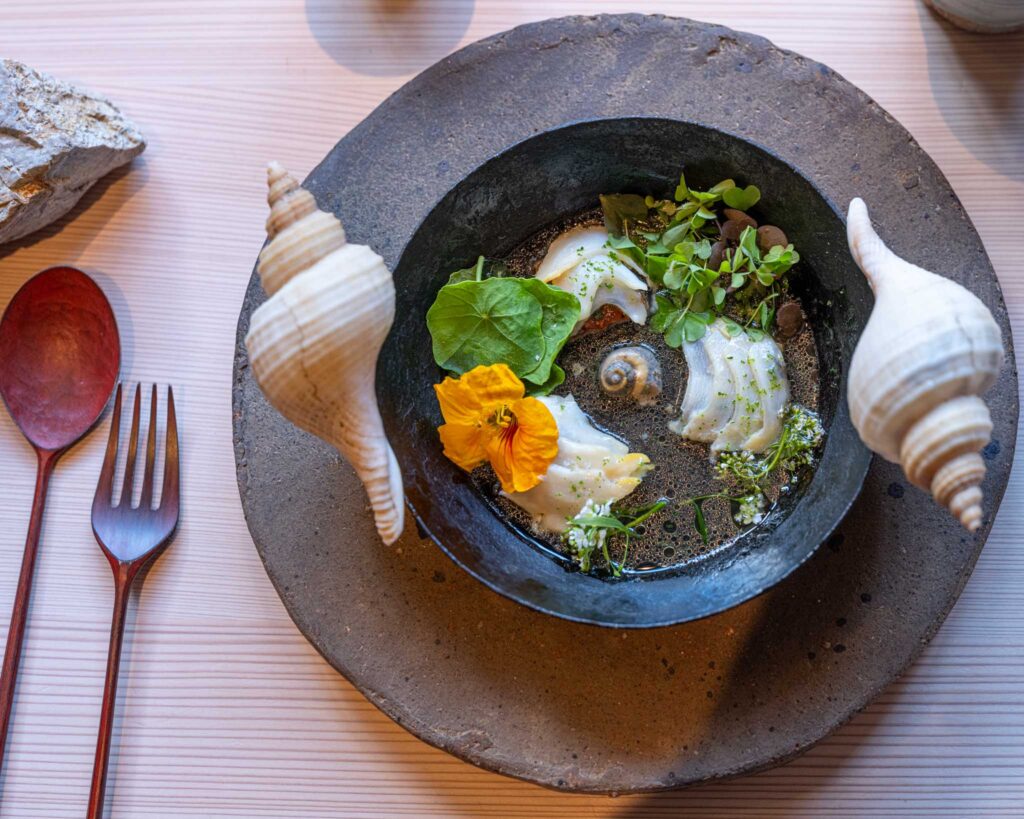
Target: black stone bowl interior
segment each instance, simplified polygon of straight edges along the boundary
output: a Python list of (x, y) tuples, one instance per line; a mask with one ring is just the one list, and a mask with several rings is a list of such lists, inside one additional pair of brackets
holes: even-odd
[[(806, 560), (841, 520), (860, 490), (871, 457), (850, 423), (845, 397), (848, 365), (873, 303), (870, 291), (847, 251), (844, 222), (834, 206), (801, 174), (765, 149), (733, 135), (688, 122), (649, 118), (590, 120), (538, 134), (496, 156), (467, 175), (430, 212), (407, 245), (396, 268), (397, 320), (378, 363), (378, 392), (387, 430), (406, 482), (407, 498), (420, 528), (462, 568), (494, 590), (529, 607), (571, 620), (614, 627), (654, 627), (697, 619), (742, 603), (776, 584)], [(500, 258), (546, 225), (595, 206), (599, 193), (618, 192), (664, 195), (673, 192), (681, 168), (694, 187), (707, 187), (724, 178), (759, 186), (765, 195), (753, 213), (763, 222), (780, 225), (803, 258), (790, 280), (813, 325), (821, 367), (820, 412), (828, 434), (814, 477), (781, 502), (765, 522), (721, 549), (681, 566), (628, 579), (604, 580), (572, 570), (540, 550), (498, 516), (462, 471), (444, 457), (435, 428), (443, 422), (431, 386), (440, 379), (425, 321), (426, 312), (451, 271), (471, 264), (479, 254)]]

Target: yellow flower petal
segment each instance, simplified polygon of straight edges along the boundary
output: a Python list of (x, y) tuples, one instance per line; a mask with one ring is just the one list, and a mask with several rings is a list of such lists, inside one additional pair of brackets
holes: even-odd
[(450, 423), (440, 426), (438, 430), (444, 449), (444, 454), (458, 466), (466, 471), (470, 471), (486, 462), (488, 457), (485, 445), (488, 431), (482, 426)]
[(490, 366), (480, 365), (462, 375), (460, 381), (475, 393), (482, 406), (486, 406), (501, 403), (510, 403), (525, 396), (525, 388), (523, 383), (506, 364), (499, 363)]
[(522, 397), (525, 392), (523, 383), (506, 364), (497, 364), (488, 366), (481, 365), (467, 372), (458, 379), (446, 377), (441, 384), (434, 386), (443, 416), (448, 423), (476, 424), (496, 406), (508, 404)]
[(538, 484), (557, 454), (558, 429), (554, 417), (545, 405), (533, 398), (524, 398), (512, 403), (509, 408), (515, 421), (487, 442), (487, 454), (505, 492), (525, 492)]

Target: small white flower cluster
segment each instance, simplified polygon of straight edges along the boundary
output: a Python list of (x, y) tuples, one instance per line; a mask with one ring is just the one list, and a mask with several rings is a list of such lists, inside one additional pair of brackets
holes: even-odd
[(811, 465), (815, 449), (820, 443), (824, 434), (823, 428), (818, 416), (811, 411), (797, 405), (793, 405), (790, 410), (789, 417), (787, 423), (790, 438), (793, 443), (801, 442), (802, 446), (790, 446), (787, 450), (787, 457), (783, 458), (781, 465), (788, 471), (793, 472), (801, 467)]
[(607, 528), (591, 526), (577, 522), (585, 518), (610, 515), (611, 503), (597, 504), (592, 499), (588, 499), (580, 510), (568, 523), (568, 527), (565, 534), (565, 539), (573, 556), (584, 571), (589, 570), (591, 556), (595, 550), (603, 549), (608, 535)]
[(738, 507), (734, 515), (734, 519), (738, 525), (750, 525), (758, 523), (764, 518), (765, 500), (765, 495), (759, 492), (754, 492), (739, 498)]
[(758, 464), (754, 455), (749, 451), (730, 451), (719, 453), (715, 465), (715, 469), (718, 479), (728, 481), (736, 475), (745, 474), (753, 472)]

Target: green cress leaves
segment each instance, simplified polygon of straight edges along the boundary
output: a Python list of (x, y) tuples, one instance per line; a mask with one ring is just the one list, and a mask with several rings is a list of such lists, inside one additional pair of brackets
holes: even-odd
[(724, 202), (728, 207), (739, 210), (745, 211), (754, 206), (760, 199), (761, 194), (759, 190), (756, 186), (750, 185), (745, 188), (733, 187), (724, 191), (722, 197)]
[(457, 376), (477, 366), (504, 363), (524, 381), (531, 393), (546, 394), (564, 381), (564, 372), (553, 361), (568, 338), (580, 316), (580, 305), (576, 296), (532, 278), (484, 278), (486, 263), (482, 257), (474, 267), (453, 273), (448, 284), (442, 287), (427, 314), (427, 325), (432, 338), (433, 354), (438, 365)]
[[(755, 336), (770, 330), (775, 319), (774, 305), (785, 287), (780, 279), (800, 258), (792, 245), (773, 247), (764, 254), (758, 247), (756, 230), (747, 226), (734, 247), (727, 243), (723, 249), (716, 209), (720, 204), (744, 211), (758, 203), (762, 194), (756, 186), (738, 187), (732, 179), (723, 180), (705, 192), (690, 188), (682, 174), (672, 201), (627, 194), (607, 195), (600, 197), (606, 224), (611, 233), (610, 246), (630, 256), (661, 289), (656, 295), (657, 310), (650, 323), (653, 329), (664, 334), (667, 345), (674, 347), (700, 339), (714, 319), (725, 316), (726, 297), (731, 295), (729, 311), (742, 320), (734, 325)], [(711, 242), (719, 241), (717, 256)]]

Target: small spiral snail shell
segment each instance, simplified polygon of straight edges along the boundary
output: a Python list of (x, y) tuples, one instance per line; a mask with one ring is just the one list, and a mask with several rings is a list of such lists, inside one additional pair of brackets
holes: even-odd
[(643, 346), (627, 346), (614, 349), (603, 359), (599, 369), (600, 386), (604, 392), (610, 395), (631, 398), (643, 406), (655, 404), (662, 391), (662, 377), (660, 364), (653, 351)]

